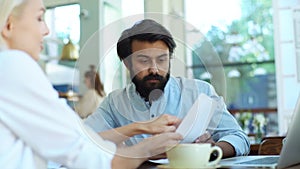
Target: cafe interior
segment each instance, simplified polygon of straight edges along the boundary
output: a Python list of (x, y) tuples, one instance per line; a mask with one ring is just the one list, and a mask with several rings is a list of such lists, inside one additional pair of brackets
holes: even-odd
[(39, 63), (61, 98), (65, 99), (71, 107), (77, 102), (79, 97), (87, 90), (83, 81), (84, 72), (89, 69), (89, 65), (95, 65), (98, 71), (106, 93), (125, 86), (130, 80), (127, 70), (117, 57), (116, 48), (117, 41), (122, 31), (141, 19), (148, 18), (154, 19), (167, 27), (174, 36), (177, 46), (171, 68), (171, 75), (203, 80), (212, 84), (219, 95), (223, 97), (229, 111), (237, 120), (244, 131), (248, 134), (251, 144), (251, 154), (268, 154), (268, 150), (264, 151), (261, 146), (263, 142), (269, 139), (278, 140), (275, 144), (279, 145), (279, 153), (282, 140), (286, 135), (300, 91), (300, 0), (294, 0), (195, 0), (44, 0), (46, 8), (45, 20), (51, 32), (45, 39), (44, 46)]

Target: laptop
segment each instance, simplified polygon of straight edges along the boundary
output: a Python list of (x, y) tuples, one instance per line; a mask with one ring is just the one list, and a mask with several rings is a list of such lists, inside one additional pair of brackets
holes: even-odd
[(267, 155), (261, 156), (263, 155), (253, 156), (243, 156), (235, 157), (224, 159), (221, 160), (220, 165), (223, 167), (253, 167), (276, 168), (284, 168), (295, 165), (300, 164), (300, 143), (299, 145), (300, 137), (300, 94), (299, 96), (295, 108), (293, 115), (292, 122), (289, 127), (288, 132), (281, 151), (280, 155), (271, 156)]

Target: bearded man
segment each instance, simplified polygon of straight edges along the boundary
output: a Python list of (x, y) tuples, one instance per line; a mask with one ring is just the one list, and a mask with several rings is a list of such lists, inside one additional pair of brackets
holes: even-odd
[[(103, 137), (116, 143), (120, 144), (124, 142), (128, 145), (135, 144), (150, 136), (168, 132), (175, 132), (178, 126), (200, 94), (205, 94), (211, 97), (219, 97), (212, 86), (208, 83), (197, 79), (189, 79), (181, 77), (174, 77), (170, 75), (170, 62), (176, 45), (170, 32), (160, 24), (151, 19), (146, 19), (138, 22), (129, 29), (124, 30), (117, 44), (117, 52), (120, 59), (123, 62), (130, 73), (131, 81), (125, 88), (116, 90), (110, 93), (101, 104), (97, 111), (88, 117), (85, 122), (88, 125)], [(248, 154), (250, 144), (247, 136), (242, 130), (233, 116), (227, 110), (224, 102), (222, 102), (223, 106), (218, 124), (210, 134), (201, 135), (193, 143), (200, 143), (207, 142), (219, 146), (223, 151), (223, 157), (239, 156)], [(192, 122), (191, 125), (197, 125)]]

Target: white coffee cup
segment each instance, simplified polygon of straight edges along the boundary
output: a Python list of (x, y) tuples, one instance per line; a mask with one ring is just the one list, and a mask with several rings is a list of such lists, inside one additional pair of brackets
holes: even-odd
[[(203, 168), (211, 166), (216, 166), (220, 161), (222, 157), (222, 151), (220, 147), (216, 146), (210, 146), (212, 145), (208, 143), (204, 143), (202, 144), (179, 144), (173, 147), (168, 147), (167, 153), (167, 157), (169, 161), (169, 165), (172, 167), (177, 168), (199, 168), (203, 167)], [(211, 154), (215, 152), (217, 152), (217, 157), (214, 161), (209, 161)]]

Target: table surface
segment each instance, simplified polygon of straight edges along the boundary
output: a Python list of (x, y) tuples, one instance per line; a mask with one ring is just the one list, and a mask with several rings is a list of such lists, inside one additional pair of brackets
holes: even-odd
[[(146, 162), (142, 164), (138, 169), (161, 169), (156, 166), (161, 165), (159, 164), (150, 162)], [(219, 167), (221, 168), (217, 168), (220, 169), (257, 169), (257, 167)], [(300, 168), (300, 164), (297, 165), (292, 167), (286, 168), (287, 169), (298, 169)], [(258, 167), (260, 168), (262, 169), (262, 167)]]

